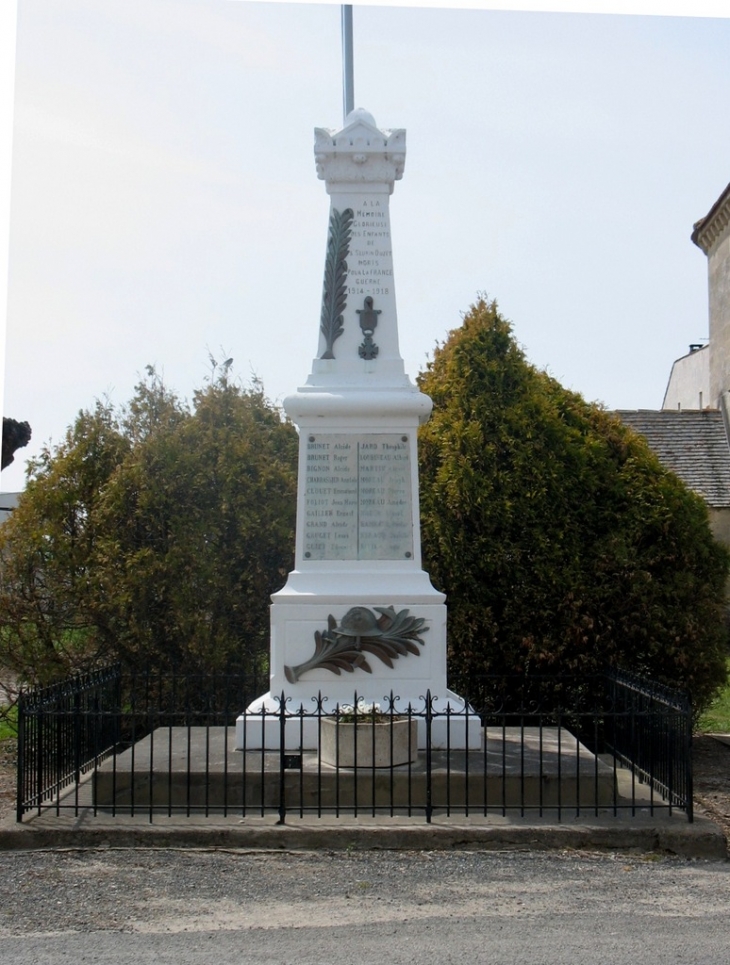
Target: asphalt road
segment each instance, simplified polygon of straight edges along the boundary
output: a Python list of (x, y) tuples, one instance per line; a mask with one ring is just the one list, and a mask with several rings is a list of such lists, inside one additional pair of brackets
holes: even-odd
[(443, 965), (466, 962), (513, 965), (725, 965), (730, 962), (730, 864), (634, 855), (454, 852), (406, 853), (267, 853), (138, 851), (2, 853), (3, 874), (0, 881), (0, 962), (40, 965), (69, 963), (211, 965)]

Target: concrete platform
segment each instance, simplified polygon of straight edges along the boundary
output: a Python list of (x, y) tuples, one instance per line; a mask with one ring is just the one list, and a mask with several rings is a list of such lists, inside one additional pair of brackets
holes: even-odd
[[(92, 781), (94, 805), (98, 808), (154, 808), (168, 810), (195, 808), (226, 808), (279, 809), (280, 800), (280, 754), (268, 751), (236, 751), (233, 728), (180, 728), (161, 728), (121, 754), (102, 763)], [(430, 803), (434, 809), (468, 808), (501, 810), (505, 808), (611, 807), (617, 796), (615, 768), (597, 758), (566, 731), (555, 728), (487, 728), (479, 751), (432, 751), (431, 762)], [(424, 810), (428, 802), (427, 761), (423, 751), (415, 763), (394, 768), (337, 768), (321, 763), (315, 751), (288, 755), (284, 778), (286, 810), (312, 812), (352, 808)]]
[[(548, 808), (540, 818), (534, 812), (522, 817), (519, 811), (487, 815), (436, 815), (429, 825), (422, 818), (384, 815), (351, 817), (289, 815), (285, 824), (278, 824), (276, 816), (206, 815), (200, 812), (189, 814), (149, 814), (142, 809), (134, 815), (114, 815), (82, 805), (78, 811), (50, 811), (26, 819), (21, 825), (10, 821), (0, 826), (0, 850), (143, 848), (237, 849), (248, 851), (355, 850), (495, 850), (626, 851), (681, 855), (686, 858), (725, 861), (727, 854), (725, 839), (719, 827), (707, 818), (699, 815), (691, 825), (681, 812), (650, 811), (647, 800), (638, 800), (636, 810), (577, 815), (564, 812), (559, 816)], [(619, 806), (627, 803), (621, 777), (626, 777), (619, 771)]]
[[(113, 762), (107, 761), (103, 772), (87, 776), (80, 785), (67, 788), (59, 799), (46, 802), (41, 813), (28, 814), (20, 824), (10, 820), (0, 825), (0, 850), (140, 848), (169, 848), (267, 850), (497, 850), (626, 851), (675, 854), (694, 859), (726, 860), (727, 842), (719, 826), (700, 813), (691, 824), (683, 812), (669, 808), (655, 792), (608, 759), (598, 762), (611, 772), (618, 794), (606, 807), (568, 807), (520, 808), (489, 804), (486, 815), (480, 807), (472, 810), (437, 808), (428, 824), (422, 810), (370, 813), (367, 807), (357, 811), (310, 813), (289, 810), (282, 825), (275, 810), (232, 808), (227, 815), (192, 804), (168, 813), (166, 808), (149, 808), (149, 795), (133, 811), (128, 807), (112, 813), (111, 807), (93, 807), (93, 781), (108, 780)], [(223, 762), (223, 748), (231, 745), (222, 729), (208, 741), (209, 768), (212, 776)], [(165, 732), (172, 757), (187, 761), (187, 730), (182, 747), (178, 735)], [(487, 758), (498, 751), (491, 744), (494, 735), (487, 733)], [(560, 752), (576, 763), (576, 755), (563, 745)], [(162, 740), (152, 738), (153, 763)], [(580, 764), (581, 771), (592, 758), (588, 755)], [(287, 778), (299, 778), (299, 772), (287, 772)], [(243, 760), (239, 752), (238, 765), (243, 774)], [(508, 766), (516, 767), (514, 755)], [(152, 768), (153, 785), (157, 768)]]

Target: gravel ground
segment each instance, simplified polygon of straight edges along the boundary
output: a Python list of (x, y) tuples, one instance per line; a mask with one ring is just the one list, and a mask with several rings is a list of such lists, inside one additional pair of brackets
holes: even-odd
[(47, 934), (66, 931), (180, 932), (247, 927), (290, 927), (428, 918), (448, 907), (458, 916), (516, 916), (527, 910), (542, 914), (550, 910), (591, 915), (610, 901), (613, 913), (669, 916), (726, 914), (730, 897), (730, 865), (631, 855), (457, 852), (265, 853), (210, 851), (109, 850), (15, 853), (3, 855), (4, 874), (0, 883), (0, 934)]
[[(225, 850), (67, 850), (0, 853), (0, 963), (19, 965), (57, 965), (104, 962), (109, 965), (235, 965), (373, 965), (455, 965), (467, 959), (498, 965), (669, 965), (717, 965), (730, 960), (730, 862), (705, 862), (648, 854), (476, 852), (260, 852)], [(730, 748), (708, 738), (698, 738), (695, 748), (698, 808), (704, 809), (730, 833)], [(14, 807), (14, 749), (6, 743), (0, 752), (0, 814)]]
[(56, 965), (103, 961), (108, 965), (201, 965), (249, 962), (259, 965), (405, 965), (455, 965), (466, 959), (498, 965), (645, 965), (719, 965), (727, 960), (729, 938), (730, 864), (632, 855), (436, 852), (290, 853), (127, 851), (4, 853), (4, 874), (0, 880), (0, 961), (19, 965)]
[(695, 736), (693, 743), (694, 783), (694, 797), (698, 813), (703, 813), (719, 825), (724, 832), (730, 853), (730, 746), (706, 735)]

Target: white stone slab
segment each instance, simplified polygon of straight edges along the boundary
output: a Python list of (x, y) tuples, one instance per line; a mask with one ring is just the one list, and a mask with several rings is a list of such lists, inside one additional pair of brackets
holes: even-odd
[[(482, 728), (480, 718), (474, 713), (464, 714), (465, 706), (463, 699), (447, 690), (444, 695), (433, 702), (434, 713), (445, 715), (449, 708), (455, 716), (433, 718), (431, 730), (431, 745), (433, 750), (461, 750), (465, 749), (478, 750), (482, 747)], [(266, 694), (249, 707), (246, 714), (240, 715), (236, 722), (236, 748), (250, 750), (265, 749), (276, 750), (280, 748), (281, 736), (281, 722), (278, 713), (280, 702), (270, 694)], [(285, 751), (295, 751), (301, 749), (316, 750), (318, 746), (318, 723), (316, 715), (317, 703), (313, 699), (300, 704), (292, 702), (286, 706), (292, 708), (292, 712), (285, 722)], [(423, 750), (427, 743), (427, 731), (425, 718), (417, 718), (418, 732), (418, 749)], [(397, 702), (396, 707), (407, 708), (408, 704), (408, 700)], [(423, 706), (423, 699), (412, 704), (420, 710)], [(315, 716), (299, 716), (300, 707), (307, 713)], [(266, 714), (267, 707), (273, 712)]]

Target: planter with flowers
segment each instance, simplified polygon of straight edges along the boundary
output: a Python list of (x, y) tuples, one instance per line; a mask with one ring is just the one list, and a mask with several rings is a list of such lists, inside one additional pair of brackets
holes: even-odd
[(319, 747), (319, 755), (322, 763), (341, 768), (388, 768), (416, 761), (418, 753), (418, 738), (417, 719), (396, 715), (382, 711), (378, 703), (369, 704), (359, 701), (356, 706), (342, 704), (335, 715), (322, 717)]

